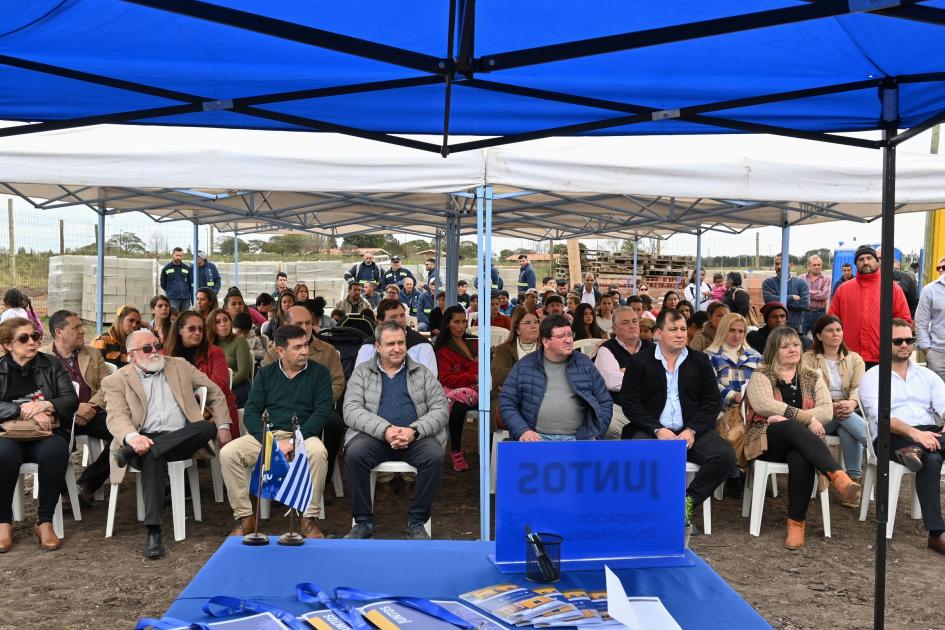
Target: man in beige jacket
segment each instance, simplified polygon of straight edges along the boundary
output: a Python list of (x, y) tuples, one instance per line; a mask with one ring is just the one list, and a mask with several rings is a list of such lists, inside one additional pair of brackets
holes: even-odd
[[(128, 335), (126, 346), (130, 363), (103, 381), (108, 414), (106, 423), (114, 438), (112, 444), (113, 462), (112, 483), (120, 483), (127, 465), (132, 465), (140, 471), (145, 510), (144, 522), (148, 532), (144, 553), (147, 558), (156, 559), (164, 555), (161, 539), (161, 520), (168, 477), (167, 462), (188, 459), (215, 437), (221, 447), (231, 440), (229, 411), (223, 392), (205, 375), (183, 359), (163, 356), (157, 337), (148, 330), (139, 330)], [(211, 420), (206, 420), (195, 397), (196, 389), (207, 387), (207, 406)]]

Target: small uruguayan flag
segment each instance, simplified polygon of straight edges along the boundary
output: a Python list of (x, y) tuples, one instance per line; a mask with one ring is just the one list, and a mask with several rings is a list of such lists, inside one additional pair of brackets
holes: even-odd
[(309, 507), (312, 497), (313, 489), (304, 442), (301, 432), (296, 428), (295, 437), (295, 456), (289, 466), (289, 470), (275, 496), (275, 500), (302, 513)]

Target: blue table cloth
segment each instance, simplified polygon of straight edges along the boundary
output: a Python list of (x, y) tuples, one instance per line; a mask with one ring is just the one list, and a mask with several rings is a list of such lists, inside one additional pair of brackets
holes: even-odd
[[(169, 608), (167, 616), (190, 621), (211, 621), (200, 608), (211, 596), (226, 595), (261, 601), (299, 615), (312, 609), (296, 600), (295, 584), (312, 581), (327, 590), (347, 586), (397, 595), (411, 595), (437, 599), (456, 599), (458, 594), (491, 584), (510, 581), (529, 587), (523, 574), (501, 574), (487, 556), (494, 553), (494, 543), (465, 541), (325, 540), (307, 540), (302, 547), (281, 547), (274, 537), (266, 548), (243, 546), (241, 538), (231, 537), (213, 555)], [(742, 630), (771, 627), (725, 581), (697, 556), (687, 551), (692, 566), (667, 568), (623, 569), (616, 571), (629, 596), (658, 596), (682, 628), (738, 628)], [(556, 585), (560, 589), (578, 588), (597, 590), (605, 588), (603, 570), (565, 573)]]

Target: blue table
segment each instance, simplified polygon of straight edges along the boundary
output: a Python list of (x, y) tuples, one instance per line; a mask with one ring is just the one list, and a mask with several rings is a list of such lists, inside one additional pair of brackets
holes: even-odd
[[(275, 537), (267, 547), (242, 546), (240, 538), (230, 537), (216, 552), (169, 608), (167, 615), (184, 620), (205, 622), (211, 620), (200, 610), (206, 600), (217, 595), (227, 595), (263, 601), (299, 615), (311, 609), (295, 599), (295, 584), (312, 581), (327, 590), (347, 586), (399, 595), (414, 595), (438, 599), (455, 599), (458, 594), (491, 584), (509, 581), (528, 586), (522, 574), (501, 574), (486, 556), (494, 551), (494, 543), (462, 541), (326, 540), (307, 540), (302, 547), (288, 548), (277, 545)], [(658, 596), (682, 628), (771, 628), (759, 615), (701, 559), (687, 550), (693, 565), (684, 567), (617, 570), (628, 596)], [(560, 589), (577, 588), (596, 590), (605, 588), (603, 571), (567, 572), (557, 585)]]

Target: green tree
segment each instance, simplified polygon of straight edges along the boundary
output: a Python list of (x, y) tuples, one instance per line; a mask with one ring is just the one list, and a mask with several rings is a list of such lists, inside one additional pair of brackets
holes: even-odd
[(477, 243), (472, 241), (461, 241), (459, 248), (459, 256), (466, 259), (471, 259), (475, 260), (477, 257)]
[(259, 239), (251, 239), (248, 243), (249, 251), (254, 254), (262, 253), (264, 248), (266, 244), (266, 241)]
[[(219, 253), (228, 256), (232, 256), (234, 253), (234, 237), (221, 237), (218, 242), (217, 249)], [(251, 250), (250, 244), (246, 241), (242, 239), (239, 239), (239, 253), (249, 253)]]
[(117, 234), (113, 235), (106, 240), (105, 244), (106, 248), (113, 250), (118, 250), (119, 253), (140, 254), (146, 253), (147, 249), (145, 244), (138, 236), (131, 232), (120, 232)]
[(361, 235), (353, 235), (345, 236), (343, 242), (343, 246), (347, 247), (364, 248), (384, 248), (385, 242), (385, 235), (379, 235), (363, 234)]

